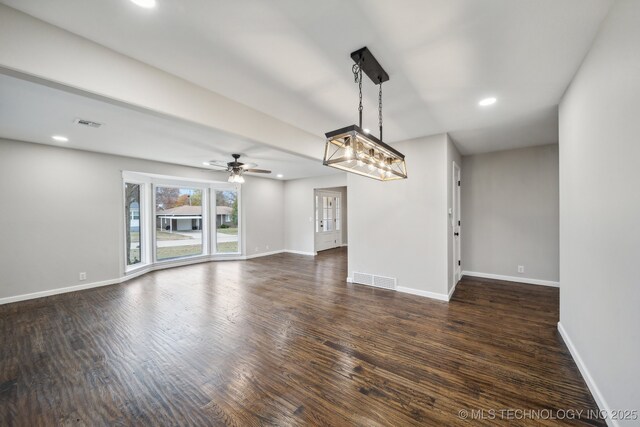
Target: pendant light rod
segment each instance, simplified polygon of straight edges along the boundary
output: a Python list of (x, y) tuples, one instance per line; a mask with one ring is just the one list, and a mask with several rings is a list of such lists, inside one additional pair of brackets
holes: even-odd
[(359, 62), (353, 65), (352, 70), (354, 77), (355, 82), (359, 84), (359, 105), (358, 109), (359, 113), (359, 125), (362, 129), (363, 102), (362, 104), (362, 69)]
[(379, 85), (379, 106), (378, 110), (379, 114), (379, 138), (381, 142), (383, 139), (383, 130), (382, 109), (382, 82), (380, 82)]
[(389, 76), (366, 46), (351, 53), (351, 57), (355, 63), (352, 68), (355, 82), (359, 84), (359, 127), (362, 128), (362, 115), (363, 111), (362, 98), (362, 75), (363, 71), (374, 83), (379, 86), (379, 106), (378, 110), (379, 114), (379, 138), (382, 142), (383, 131), (382, 133), (382, 83), (389, 80)]

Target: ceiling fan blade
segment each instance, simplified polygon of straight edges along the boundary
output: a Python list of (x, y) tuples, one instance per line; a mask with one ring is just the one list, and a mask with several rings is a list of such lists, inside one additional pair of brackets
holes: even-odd
[(267, 174), (271, 173), (271, 171), (262, 169), (247, 169), (246, 172), (255, 173), (263, 173)]
[(214, 160), (212, 160), (208, 162), (210, 166), (224, 168), (228, 168), (228, 163), (226, 162)]
[(254, 168), (259, 165), (255, 164), (257, 163), (245, 163), (241, 165), (242, 168), (246, 170)]

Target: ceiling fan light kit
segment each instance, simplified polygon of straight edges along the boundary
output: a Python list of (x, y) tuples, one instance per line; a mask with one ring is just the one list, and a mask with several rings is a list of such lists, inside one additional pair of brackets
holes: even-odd
[(237, 172), (233, 172), (229, 175), (228, 182), (233, 183), (244, 183), (245, 181), (244, 177), (242, 176), (241, 172), (235, 173)]
[[(404, 155), (382, 141), (382, 83), (389, 80), (389, 76), (367, 48), (365, 47), (351, 53), (351, 57), (355, 63), (352, 68), (354, 80), (359, 86), (359, 125), (353, 125), (325, 133), (326, 141), (323, 161), (324, 165), (382, 181), (398, 180), (407, 178), (406, 164)], [(363, 71), (379, 88), (379, 129), (380, 135), (378, 139), (362, 129), (362, 75)]]

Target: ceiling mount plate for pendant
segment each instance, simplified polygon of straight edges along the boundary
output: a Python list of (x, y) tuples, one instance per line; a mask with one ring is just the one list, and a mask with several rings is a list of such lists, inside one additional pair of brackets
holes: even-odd
[(351, 57), (356, 64), (359, 63), (362, 70), (375, 84), (383, 83), (389, 80), (389, 76), (366, 46), (351, 53)]

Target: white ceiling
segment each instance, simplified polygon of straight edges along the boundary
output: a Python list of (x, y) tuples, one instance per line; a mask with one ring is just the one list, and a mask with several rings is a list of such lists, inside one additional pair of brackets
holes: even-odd
[[(143, 112), (36, 83), (0, 74), (0, 137), (85, 150), (167, 162), (215, 170), (221, 169), (203, 166), (203, 162), (211, 160), (232, 161), (231, 153), (243, 153), (242, 162), (256, 162), (260, 168), (272, 170), (273, 174), (259, 176), (277, 179), (277, 174), (284, 174), (283, 179), (292, 179), (310, 176), (336, 174), (335, 169), (324, 167), (319, 162), (296, 156), (260, 144), (211, 129), (174, 119)], [(77, 117), (105, 124), (101, 128), (96, 129), (78, 125), (73, 122)], [(62, 135), (69, 138), (69, 142), (62, 143), (51, 140), (51, 135)]]
[[(391, 80), (384, 85), (385, 140), (390, 142), (448, 131), (464, 155), (468, 154), (557, 142), (557, 104), (593, 40), (613, 0), (325, 0), (319, 3), (296, 0), (159, 0), (156, 10), (141, 9), (127, 0), (0, 0), (8, 5), (238, 101), (322, 137), (323, 133), (353, 123), (356, 119), (357, 91), (351, 75), (350, 52), (366, 44), (389, 73)], [(365, 127), (376, 128), (377, 91), (369, 80), (365, 84)], [(486, 96), (495, 96), (499, 100), (493, 107), (479, 108), (477, 101)]]

